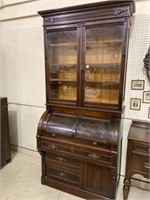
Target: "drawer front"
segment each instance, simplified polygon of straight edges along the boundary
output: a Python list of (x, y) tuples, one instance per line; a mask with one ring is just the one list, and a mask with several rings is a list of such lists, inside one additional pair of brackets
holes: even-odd
[(50, 160), (51, 161), (55, 163), (59, 166), (59, 165), (63, 165), (66, 166), (64, 165), (71, 167), (75, 169), (78, 169), (79, 167), (79, 161), (70, 157), (65, 156), (63, 155), (51, 153), (46, 153), (45, 158)]
[(146, 177), (150, 177), (150, 160), (149, 156), (140, 155), (135, 153), (133, 153), (133, 161), (132, 166), (133, 166), (132, 170), (136, 172), (138, 172), (144, 175), (144, 174), (148, 176)]
[(150, 144), (146, 143), (134, 142), (133, 145), (133, 151), (135, 151), (142, 154), (142, 153), (145, 154), (149, 155), (150, 153)]
[(109, 165), (112, 165), (112, 162), (115, 166), (114, 157), (115, 156), (110, 155), (110, 151), (108, 154), (108, 156), (106, 152), (104, 152), (104, 153), (100, 151), (95, 152), (95, 150), (93, 153), (92, 149), (86, 149), (79, 146), (80, 147), (73, 145), (66, 144), (68, 145), (51, 142), (46, 141), (42, 141), (41, 144), (41, 148), (47, 151), (51, 152), (55, 152), (59, 154), (67, 155), (71, 157), (72, 155), (75, 158), (82, 160), (86, 159), (84, 160), (88, 161), (87, 160), (91, 161), (95, 161), (96, 160), (98, 162)]
[(46, 170), (45, 174), (48, 178), (58, 181), (60, 181), (67, 184), (73, 184), (71, 185), (79, 186), (79, 173), (68, 168), (65, 168), (61, 166), (56, 166), (52, 164), (50, 164), (46, 159), (45, 164), (45, 172)]

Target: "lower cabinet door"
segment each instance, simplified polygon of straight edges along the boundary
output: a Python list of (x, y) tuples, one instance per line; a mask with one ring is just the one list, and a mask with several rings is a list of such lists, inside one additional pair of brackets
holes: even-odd
[(102, 166), (100, 166), (93, 164), (85, 163), (84, 168), (84, 189), (93, 193), (95, 193), (109, 198), (114, 199), (115, 195), (115, 194), (116, 186), (115, 188), (116, 182), (116, 178), (112, 173), (113, 170), (110, 168)]

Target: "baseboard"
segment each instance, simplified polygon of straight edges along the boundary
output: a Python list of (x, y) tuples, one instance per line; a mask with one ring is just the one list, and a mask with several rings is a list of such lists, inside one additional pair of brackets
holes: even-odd
[(14, 151), (26, 154), (32, 156), (39, 157), (39, 155), (38, 151), (36, 151), (22, 147), (16, 145), (12, 145), (12, 143), (10, 147), (12, 151)]

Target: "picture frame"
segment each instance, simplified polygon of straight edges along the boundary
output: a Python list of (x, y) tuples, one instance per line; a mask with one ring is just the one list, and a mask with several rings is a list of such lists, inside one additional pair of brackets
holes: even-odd
[(144, 90), (145, 82), (144, 80), (132, 80), (131, 83), (131, 89), (134, 90)]
[(150, 108), (149, 106), (148, 113), (148, 118), (150, 118)]
[(141, 108), (141, 99), (137, 98), (131, 98), (130, 103), (130, 109), (133, 110), (140, 110)]
[(143, 103), (150, 103), (150, 91), (144, 91), (143, 94)]

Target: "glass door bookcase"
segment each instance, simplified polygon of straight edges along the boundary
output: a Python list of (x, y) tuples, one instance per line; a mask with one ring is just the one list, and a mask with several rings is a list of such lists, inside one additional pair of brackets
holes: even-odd
[(49, 102), (53, 102), (58, 103), (67, 104), (71, 103), (77, 106), (83, 106), (90, 105), (91, 107), (95, 106), (106, 105), (106, 107), (110, 105), (118, 107), (117, 106), (119, 103), (119, 98), (120, 92), (123, 86), (121, 76), (122, 68), (124, 67), (122, 63), (123, 41), (125, 41), (124, 34), (124, 26), (120, 23), (116, 24), (112, 23), (108, 23), (103, 24), (98, 24), (88, 25), (88, 23), (81, 24), (79, 23), (74, 25), (74, 28), (61, 28), (48, 31), (47, 36), (47, 41), (48, 73), (47, 80), (48, 78), (48, 94)]
[(43, 18), (45, 56), (46, 86), (46, 110), (41, 117), (38, 127), (37, 134), (37, 148), (40, 153), (42, 162), (42, 170), (41, 183), (86, 199), (115, 199), (119, 180), (121, 157), (122, 132), (121, 119), (123, 111), (123, 99), (127, 58), (130, 21), (131, 17), (135, 11), (133, 0), (118, 0), (116, 1), (107, 1), (51, 10), (47, 10), (38, 12)]

